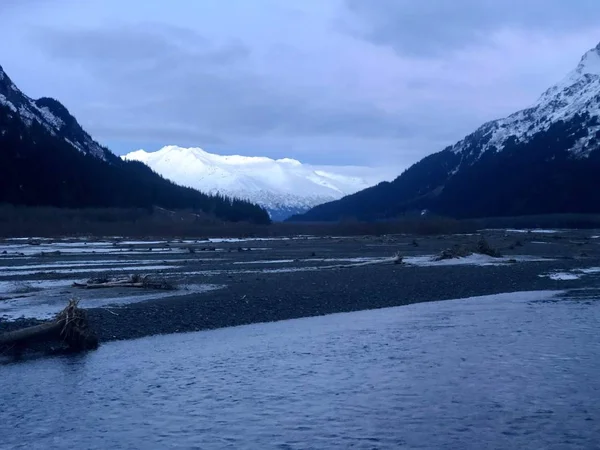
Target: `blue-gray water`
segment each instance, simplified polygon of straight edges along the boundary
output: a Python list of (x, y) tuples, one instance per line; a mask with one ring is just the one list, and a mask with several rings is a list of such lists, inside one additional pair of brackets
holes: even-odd
[(581, 294), (577, 300), (540, 301), (547, 293), (522, 293), (371, 311), (105, 344), (97, 351), (83, 356), (35, 360), (0, 366), (0, 449), (104, 448), (147, 449), (178, 448), (419, 448), (526, 449), (599, 448), (600, 436), (600, 303)]

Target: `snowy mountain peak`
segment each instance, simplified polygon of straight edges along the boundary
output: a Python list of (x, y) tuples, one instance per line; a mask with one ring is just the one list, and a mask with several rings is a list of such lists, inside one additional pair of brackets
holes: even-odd
[(584, 54), (579, 63), (565, 78), (550, 88), (531, 106), (501, 119), (488, 122), (452, 146), (419, 161), (390, 183), (385, 183), (332, 203), (318, 206), (293, 220), (312, 221), (340, 220), (345, 217), (352, 217), (362, 220), (379, 220), (419, 214), (424, 210), (440, 215), (461, 218), (557, 214), (595, 214), (599, 212), (598, 175), (600, 171), (600, 44)]
[(535, 104), (528, 108), (501, 119), (486, 123), (473, 133), (453, 146), (453, 152), (462, 155), (460, 162), (451, 172), (455, 175), (463, 165), (472, 165), (486, 152), (492, 150), (500, 153), (509, 140), (522, 143), (527, 142), (538, 133), (545, 131), (552, 125), (560, 121), (566, 122), (579, 115), (591, 118), (589, 125), (585, 130), (585, 134), (571, 150), (573, 154), (582, 157), (589, 155), (591, 143), (600, 129), (598, 121), (600, 114), (600, 44), (584, 54), (577, 67), (562, 80), (543, 93)]
[(209, 153), (198, 147), (186, 148), (170, 145), (155, 152), (147, 152), (143, 150), (135, 151), (125, 155), (126, 159), (137, 160), (148, 164), (160, 161), (166, 164), (176, 163), (181, 164), (189, 163), (195, 166), (201, 165), (216, 166), (222, 165), (227, 166), (237, 166), (267, 164), (275, 165), (283, 160), (275, 160), (265, 157), (252, 157), (237, 155), (221, 155)]
[(325, 202), (335, 200), (383, 181), (385, 175), (376, 169), (365, 167), (311, 166), (291, 158), (273, 159), (266, 157), (212, 154), (200, 148), (185, 148), (174, 146), (167, 146), (155, 152), (135, 151), (121, 157), (127, 160), (136, 160), (144, 163), (163, 176), (179, 184), (189, 186), (208, 193), (219, 193), (227, 196), (246, 199), (259, 204), (267, 209), (276, 221)]
[(588, 74), (595, 75), (600, 75), (600, 42), (596, 47), (590, 50), (584, 54), (582, 58), (575, 71), (577, 74), (582, 75)]
[(51, 98), (41, 98), (37, 100), (33, 100), (21, 92), (0, 66), (0, 108), (7, 109), (8, 117), (19, 116), (27, 127), (36, 125), (44, 127), (51, 135), (63, 138), (67, 143), (82, 153), (90, 154), (101, 159), (106, 159), (106, 150), (93, 140), (81, 127), (76, 120), (60, 102)]
[(276, 162), (284, 164), (287, 164), (296, 166), (300, 166), (303, 164), (299, 161), (294, 159), (288, 158), (282, 158), (284, 159), (280, 159), (276, 160)]
[(3, 69), (0, 65), (0, 96), (7, 98), (13, 95), (19, 91), (10, 78)]

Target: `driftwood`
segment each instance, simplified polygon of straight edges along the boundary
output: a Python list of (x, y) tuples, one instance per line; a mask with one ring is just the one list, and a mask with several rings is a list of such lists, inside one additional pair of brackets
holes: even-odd
[(133, 283), (125, 281), (120, 282), (119, 280), (114, 282), (98, 283), (82, 283), (74, 282), (72, 286), (81, 288), (90, 289), (112, 288), (115, 287), (138, 288), (143, 288), (145, 287), (143, 283)]
[(475, 246), (469, 247), (462, 246), (457, 244), (451, 248), (444, 250), (432, 260), (439, 261), (450, 259), (461, 258), (469, 256), (475, 253), (485, 255), (496, 258), (502, 257), (502, 255), (499, 251), (495, 249), (482, 237)]
[(439, 261), (451, 259), (467, 257), (473, 254), (474, 252), (463, 246), (457, 244), (452, 247), (444, 250), (437, 256), (432, 259), (435, 261)]
[(59, 335), (64, 325), (64, 324), (56, 321), (48, 323), (45, 323), (35, 326), (27, 328), (4, 333), (5, 334), (0, 335), (0, 347), (10, 345), (26, 342), (33, 342), (44, 341), (49, 337), (51, 338)]
[(11, 350), (18, 354), (27, 348), (39, 343), (49, 344), (60, 343), (64, 350), (73, 351), (83, 351), (97, 348), (98, 344), (98, 339), (89, 329), (86, 315), (84, 310), (78, 307), (78, 301), (72, 299), (66, 308), (58, 314), (53, 321), (30, 327), (5, 333), (0, 335), (0, 354), (10, 352)]
[(149, 289), (172, 290), (177, 289), (174, 285), (168, 281), (163, 279), (153, 279), (150, 277), (135, 274), (125, 278), (111, 278), (107, 277), (93, 278), (83, 283), (75, 282), (71, 285), (74, 287), (89, 289), (116, 288), (136, 288)]

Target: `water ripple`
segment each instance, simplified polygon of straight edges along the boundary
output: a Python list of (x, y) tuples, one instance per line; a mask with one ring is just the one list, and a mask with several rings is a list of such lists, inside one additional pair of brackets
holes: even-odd
[(8, 449), (111, 448), (127, 449), (148, 448), (359, 448), (462, 448), (485, 449), (593, 448), (600, 440), (599, 422), (600, 364), (600, 302), (580, 302), (576, 298), (542, 302), (550, 297), (547, 293), (522, 293), (337, 315), (105, 344), (96, 352), (81, 356), (28, 361), (0, 367), (0, 447)]

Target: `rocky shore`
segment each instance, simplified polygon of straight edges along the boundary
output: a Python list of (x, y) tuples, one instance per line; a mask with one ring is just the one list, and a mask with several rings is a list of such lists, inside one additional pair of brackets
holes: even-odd
[[(90, 325), (96, 332), (101, 342), (138, 338), (151, 335), (183, 332), (336, 313), (396, 306), (417, 303), (520, 291), (595, 288), (600, 280), (593, 269), (600, 266), (600, 240), (593, 238), (594, 233), (585, 231), (562, 231), (554, 233), (527, 233), (489, 230), (485, 235), (491, 245), (503, 254), (505, 258), (465, 264), (454, 261), (436, 264), (418, 264), (427, 255), (433, 256), (451, 247), (470, 245), (481, 237), (466, 235), (421, 237), (407, 236), (360, 237), (348, 239), (322, 238), (243, 243), (248, 248), (259, 248), (263, 250), (240, 251), (240, 243), (234, 242), (212, 244), (218, 248), (194, 253), (192, 260), (187, 254), (172, 271), (160, 271), (163, 275), (175, 278), (184, 285), (191, 283), (209, 283), (220, 288), (196, 294), (183, 291), (164, 297), (107, 306), (87, 308)], [(36, 318), (15, 320), (0, 320), (0, 332), (40, 323)], [(403, 255), (404, 262), (395, 265), (394, 254)], [(213, 253), (215, 257), (203, 258), (207, 253)], [(518, 259), (527, 254), (527, 260)], [(166, 257), (159, 255), (157, 261)]]

